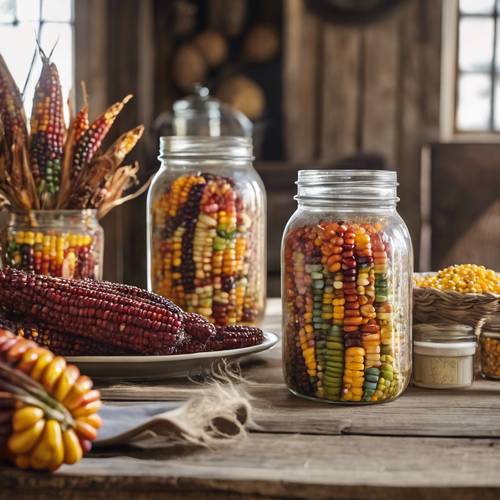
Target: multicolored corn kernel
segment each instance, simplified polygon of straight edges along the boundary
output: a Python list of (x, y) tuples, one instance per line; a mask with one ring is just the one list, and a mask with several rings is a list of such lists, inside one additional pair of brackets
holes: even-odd
[(183, 175), (174, 180), (153, 204), (153, 222), (151, 276), (152, 290), (172, 300), (186, 311), (202, 315), (217, 325), (255, 324), (262, 316), (261, 291), (256, 249), (257, 230), (253, 212), (246, 205), (241, 194), (230, 178), (206, 173)]
[(42, 232), (33, 227), (33, 231), (8, 231), (5, 249), (5, 264), (14, 268), (29, 271), (33, 271), (39, 274), (68, 278), (100, 278), (101, 269), (98, 264), (99, 260), (97, 253), (95, 237), (89, 234), (50, 231)]
[(371, 402), (393, 399), (403, 388), (400, 361), (398, 355), (399, 337), (402, 333), (394, 320), (394, 309), (397, 305), (393, 288), (390, 248), (380, 224), (327, 220), (294, 228), (285, 235), (283, 252), (284, 256), (283, 290), (286, 305), (284, 319), (285, 345), (284, 352), (285, 374), (288, 385), (297, 394), (333, 401), (354, 402)]

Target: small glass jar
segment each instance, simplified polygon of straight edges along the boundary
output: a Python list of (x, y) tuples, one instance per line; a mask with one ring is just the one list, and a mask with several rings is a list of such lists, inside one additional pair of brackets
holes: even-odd
[(283, 347), (284, 375), (289, 389), (296, 395), (332, 402), (359, 403), (372, 403), (392, 400), (401, 394), (407, 386), (411, 369), (411, 288), (413, 257), (410, 237), (405, 224), (396, 211), (396, 173), (387, 171), (345, 170), (326, 171), (304, 170), (298, 174), (298, 207), (285, 228), (282, 247)]
[(419, 324), (414, 326), (414, 348), (413, 381), (416, 386), (434, 389), (465, 389), (472, 385), (474, 378), (474, 356), (476, 349), (476, 338), (472, 327), (468, 325), (456, 324)]
[(11, 213), (9, 222), (2, 232), (1, 240), (2, 248), (2, 261), (3, 265), (47, 275), (68, 278), (85, 278), (102, 279), (104, 234), (102, 227), (97, 218), (97, 210), (41, 210), (22, 213)]
[(250, 138), (236, 137), (161, 137), (160, 152), (161, 167), (152, 182), (148, 195), (148, 288), (172, 300), (186, 311), (201, 314), (218, 325), (241, 323), (246, 324), (258, 324), (262, 318), (265, 306), (266, 282), (266, 199), (264, 186), (252, 163), (252, 143)]
[(481, 373), (482, 377), (494, 380), (500, 380), (500, 314), (496, 314), (487, 320), (482, 329), (480, 337), (481, 355)]

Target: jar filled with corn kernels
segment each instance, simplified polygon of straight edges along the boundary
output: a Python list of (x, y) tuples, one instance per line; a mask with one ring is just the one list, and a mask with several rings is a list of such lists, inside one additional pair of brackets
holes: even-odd
[(406, 225), (396, 211), (396, 173), (387, 171), (303, 170), (298, 174), (298, 207), (285, 228), (282, 246), (283, 356), (286, 383), (293, 394), (309, 398), (338, 403), (372, 403), (392, 400), (404, 392), (409, 380), (412, 360), (411, 325), (411, 291), (413, 259), (411, 241)]
[(173, 136), (160, 138), (160, 153), (161, 167), (154, 179), (148, 193), (148, 283), (149, 289), (170, 299), (186, 311), (201, 314), (218, 325), (238, 324), (258, 324), (263, 317), (266, 289), (266, 198), (264, 186), (252, 163), (252, 139), (241, 137), (201, 137)]
[(97, 218), (97, 210), (43, 210), (9, 214), (9, 224), (3, 229), (1, 238), (2, 254), (2, 264), (27, 271), (31, 271), (41, 274), (72, 279), (90, 278), (95, 279), (102, 279), (103, 259), (104, 231)]
[(481, 358), (481, 374), (483, 378), (495, 380), (500, 380), (500, 314), (496, 314), (491, 316), (482, 328), (480, 336)]

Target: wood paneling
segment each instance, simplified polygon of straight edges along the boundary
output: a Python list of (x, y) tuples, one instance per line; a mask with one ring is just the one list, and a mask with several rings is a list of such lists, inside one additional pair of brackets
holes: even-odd
[(400, 17), (397, 13), (373, 25), (367, 27), (363, 33), (364, 43), (363, 59), (364, 69), (362, 75), (363, 79), (361, 83), (363, 99), (361, 118), (361, 149), (368, 152), (375, 152), (382, 155), (386, 160), (390, 168), (397, 168), (397, 130), (398, 98), (398, 80), (400, 60), (398, 51), (400, 39), (399, 25)]
[(284, 38), (285, 42), (284, 59), (284, 112), (285, 134), (288, 151), (288, 159), (296, 162), (313, 160), (318, 153), (318, 138), (319, 134), (318, 109), (320, 87), (317, 79), (323, 66), (320, 57), (322, 22), (306, 9), (303, 0), (287, 0), (284, 4), (285, 9)]
[(320, 159), (331, 162), (354, 153), (359, 149), (358, 138), (358, 130), (360, 126), (359, 113), (360, 109), (360, 86), (356, 84), (359, 77), (359, 66), (362, 53), (362, 34), (359, 29), (341, 28), (335, 25), (324, 25), (321, 83), (318, 93), (322, 98), (318, 119), (320, 127)]
[[(390, 168), (398, 170), (400, 185), (400, 212), (409, 226), (417, 256), (419, 248), (420, 221), (419, 206), (420, 150), (425, 143), (437, 140), (439, 128), (441, 21), (442, 0), (409, 0), (383, 18), (363, 26), (341, 26), (307, 14), (298, 17), (304, 10), (303, 0), (294, 0), (286, 11), (285, 26), (289, 25), (289, 38), (296, 41), (287, 48), (300, 47), (293, 53), (287, 54), (285, 61), (285, 75), (293, 76), (285, 80), (285, 90), (289, 98), (285, 99), (284, 108), (287, 121), (286, 135), (287, 157), (290, 162), (315, 162), (332, 163), (354, 153), (368, 152), (382, 155)], [(319, 41), (303, 43), (303, 34), (311, 32), (313, 24), (316, 35), (322, 33)], [(321, 99), (321, 106), (312, 107), (309, 90), (314, 88)], [(321, 64), (316, 73), (312, 73), (313, 59), (320, 57)]]

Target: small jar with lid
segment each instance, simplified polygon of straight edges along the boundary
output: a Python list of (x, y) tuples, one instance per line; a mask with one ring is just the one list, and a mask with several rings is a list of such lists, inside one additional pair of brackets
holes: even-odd
[(472, 385), (474, 378), (474, 356), (476, 349), (476, 339), (472, 326), (460, 324), (416, 324), (413, 329), (414, 344), (413, 381), (416, 386), (434, 389), (465, 389)]
[(494, 315), (487, 321), (483, 327), (480, 338), (481, 354), (481, 373), (482, 377), (495, 380), (500, 380), (500, 314)]

